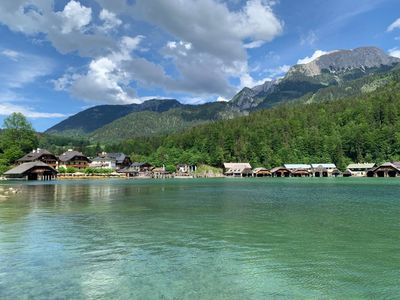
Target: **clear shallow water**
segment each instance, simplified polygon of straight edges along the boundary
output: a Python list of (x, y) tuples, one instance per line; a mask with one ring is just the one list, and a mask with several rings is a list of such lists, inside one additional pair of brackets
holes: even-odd
[(8, 200), (0, 199), (0, 299), (26, 298), (123, 299), (238, 299), (291, 298), (345, 299), (364, 298), (400, 298), (400, 179), (334, 179), (287, 179), (131, 181), (89, 181), (59, 182), (47, 184), (32, 183), (21, 186), (22, 192)]

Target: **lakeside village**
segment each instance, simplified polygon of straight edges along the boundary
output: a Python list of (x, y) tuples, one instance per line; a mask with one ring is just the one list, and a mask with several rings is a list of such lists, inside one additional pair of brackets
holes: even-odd
[(389, 162), (379, 165), (372, 163), (349, 164), (344, 172), (339, 171), (335, 164), (331, 163), (297, 164), (286, 164), (272, 169), (260, 168), (253, 169), (249, 163), (224, 163), (223, 170), (215, 168), (205, 168), (184, 164), (178, 165), (173, 173), (167, 171), (164, 166), (154, 166), (145, 162), (132, 162), (129, 156), (122, 153), (101, 153), (96, 157), (91, 159), (80, 152), (71, 149), (59, 156), (55, 155), (44, 149), (35, 149), (16, 161), (14, 168), (4, 173), (3, 179), (10, 180), (38, 180), (73, 179), (108, 178), (112, 177), (121, 178), (193, 178), (222, 177), (340, 177), (400, 177), (400, 162)]

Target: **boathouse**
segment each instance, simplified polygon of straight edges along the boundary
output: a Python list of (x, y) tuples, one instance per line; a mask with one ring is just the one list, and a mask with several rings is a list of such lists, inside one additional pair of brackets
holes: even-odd
[(70, 168), (74, 168), (80, 170), (86, 169), (91, 161), (91, 160), (80, 152), (69, 149), (68, 151), (59, 156), (59, 167)]
[(256, 177), (270, 177), (272, 176), (271, 172), (268, 169), (260, 167), (259, 168), (255, 168), (253, 171), (253, 176)]
[(248, 163), (224, 163), (224, 174), (225, 176), (234, 177), (252, 177), (253, 173), (251, 165)]
[(400, 177), (400, 162), (387, 162), (375, 168), (368, 171), (367, 174), (368, 177)]
[(291, 171), (285, 167), (283, 166), (279, 167), (276, 167), (272, 169), (271, 169), (270, 173), (271, 172), (272, 177), (290, 177), (291, 175)]
[(311, 165), (307, 164), (284, 164), (284, 167), (288, 170), (290, 171), (290, 176), (295, 177), (310, 177), (312, 174), (312, 169)]
[(58, 173), (55, 169), (45, 163), (40, 161), (35, 161), (37, 162), (32, 162), (24, 163), (4, 173), (4, 175), (7, 179), (38, 180), (52, 180), (56, 178)]
[(140, 162), (135, 162), (130, 165), (130, 168), (138, 172), (139, 173), (147, 173), (152, 172), (150, 171), (154, 168), (150, 163)]
[(337, 168), (335, 164), (331, 163), (324, 163), (320, 164), (311, 164), (312, 170), (312, 175), (315, 177), (336, 177), (340, 175), (341, 174), (339, 170)]
[(123, 174), (127, 177), (129, 178), (132, 177), (137, 177), (139, 175), (139, 171), (136, 170), (138, 169), (131, 167), (126, 167), (128, 168), (124, 168), (117, 171), (118, 172), (116, 173)]
[(357, 164), (352, 164), (348, 165), (346, 170), (343, 174), (344, 177), (366, 177), (368, 172), (369, 171), (374, 168), (376, 168), (376, 164), (374, 163), (355, 163)]
[(24, 163), (41, 161), (55, 169), (56, 168), (57, 168), (58, 163), (58, 159), (55, 155), (44, 149), (42, 149), (38, 148), (27, 154), (15, 162), (19, 165)]
[(161, 167), (157, 167), (152, 170), (152, 177), (158, 179), (170, 178), (171, 176), (171, 175), (167, 170), (166, 172), (165, 166)]

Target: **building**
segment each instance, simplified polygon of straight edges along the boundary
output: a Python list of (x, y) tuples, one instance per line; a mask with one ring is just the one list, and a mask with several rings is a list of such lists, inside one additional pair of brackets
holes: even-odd
[(116, 159), (107, 157), (103, 157), (97, 156), (99, 157), (94, 158), (89, 165), (89, 167), (94, 168), (105, 169), (109, 169), (116, 170), (117, 168)]
[(331, 163), (324, 163), (320, 164), (311, 164), (312, 172), (312, 176), (317, 177), (336, 177), (340, 175), (341, 174), (339, 170), (337, 168), (335, 164)]
[(60, 167), (67, 168), (74, 168), (80, 170), (81, 170), (85, 169), (89, 167), (90, 159), (88, 158), (80, 152), (69, 149), (68, 151), (59, 156), (59, 169)]
[(295, 177), (308, 177), (312, 176), (312, 169), (311, 165), (307, 164), (284, 164), (284, 168), (285, 168), (290, 172), (290, 176)]
[(131, 164), (130, 167), (131, 168), (136, 171), (140, 173), (144, 173), (151, 172), (151, 171), (153, 168), (153, 166), (149, 163), (139, 162), (135, 162)]
[(58, 159), (55, 155), (44, 149), (40, 149), (38, 148), (27, 154), (23, 157), (17, 160), (16, 163), (19, 165), (25, 163), (41, 161), (55, 169), (58, 165)]
[(280, 167), (276, 167), (272, 169), (271, 169), (270, 173), (271, 172), (272, 177), (290, 177), (291, 175), (291, 171), (288, 169), (282, 166)]
[(195, 165), (181, 164), (180, 164), (176, 166), (176, 173), (179, 175), (189, 175), (195, 172), (197, 168)]
[(93, 159), (90, 165), (90, 167), (97, 168), (101, 168), (117, 170), (123, 169), (129, 167), (132, 163), (129, 156), (128, 156), (123, 153), (111, 153), (101, 152), (97, 157)]
[(151, 164), (147, 163), (139, 162), (133, 162), (129, 167), (123, 168), (117, 171), (117, 172), (121, 174), (125, 174), (126, 177), (136, 177), (149, 178), (153, 177), (152, 171), (154, 168)]
[(104, 152), (99, 155), (99, 157), (100, 157), (108, 159), (110, 161), (115, 161), (115, 167), (117, 170), (128, 167), (132, 164), (130, 157), (123, 153), (108, 153)]
[(224, 163), (224, 174), (225, 176), (234, 177), (251, 177), (253, 174), (252, 168), (250, 164), (248, 163)]
[(348, 165), (346, 170), (343, 174), (344, 177), (366, 177), (368, 172), (369, 171), (377, 166), (376, 165), (375, 163), (355, 163), (357, 164), (352, 164)]
[(159, 179), (162, 178), (167, 178), (171, 177), (171, 174), (167, 171), (166, 170), (164, 166), (163, 167), (155, 168), (152, 171), (152, 177), (155, 178)]
[(58, 173), (56, 170), (47, 164), (41, 161), (35, 161), (31, 162), (23, 163), (12, 169), (4, 173), (4, 177), (8, 179), (37, 180), (51, 180), (56, 178)]
[(139, 173), (136, 168), (130, 167), (126, 167), (128, 168), (124, 168), (117, 171), (118, 173), (123, 174), (127, 177), (135, 177), (139, 176)]
[(256, 177), (270, 177), (272, 176), (271, 172), (268, 169), (260, 167), (259, 168), (255, 168), (253, 171), (253, 176)]
[(387, 162), (383, 164), (368, 171), (367, 174), (368, 177), (400, 177), (400, 162)]

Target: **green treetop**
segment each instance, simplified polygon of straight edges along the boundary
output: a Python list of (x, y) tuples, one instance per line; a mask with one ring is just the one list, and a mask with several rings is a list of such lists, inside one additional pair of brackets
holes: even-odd
[(25, 154), (38, 146), (38, 139), (34, 130), (30, 122), (26, 118), (23, 114), (19, 113), (13, 113), (5, 119), (3, 125), (3, 129), (0, 140), (0, 163), (3, 165), (3, 170), (5, 165), (9, 165), (15, 162), (19, 158)]

